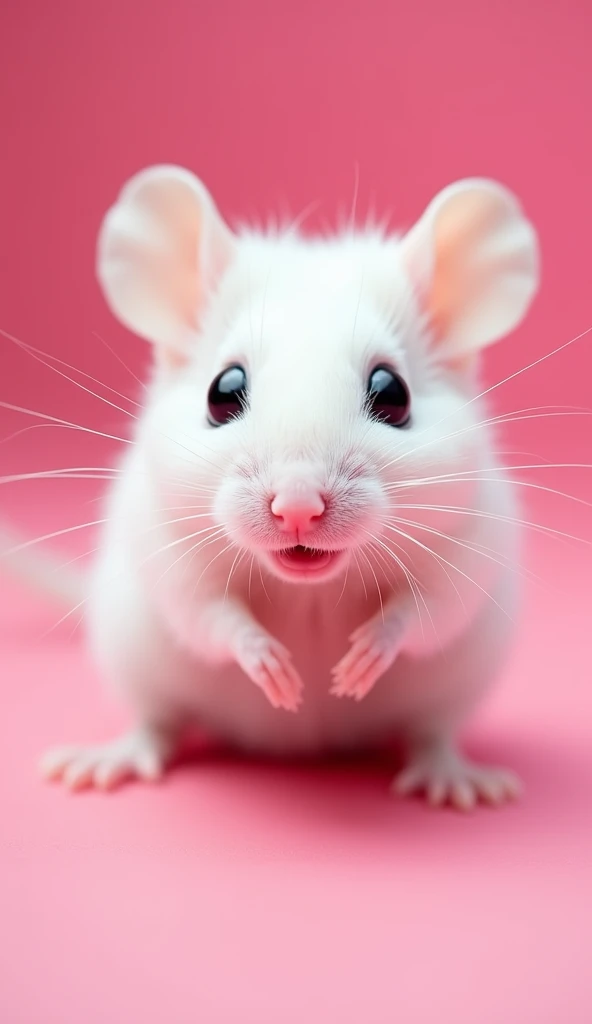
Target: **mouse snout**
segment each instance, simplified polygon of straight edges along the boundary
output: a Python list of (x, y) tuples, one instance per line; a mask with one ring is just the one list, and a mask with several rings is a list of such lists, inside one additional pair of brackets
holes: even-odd
[(313, 486), (302, 483), (286, 488), (279, 489), (271, 500), (270, 509), (276, 523), (277, 528), (283, 532), (300, 534), (309, 532), (323, 516), (326, 508), (325, 500), (319, 490)]

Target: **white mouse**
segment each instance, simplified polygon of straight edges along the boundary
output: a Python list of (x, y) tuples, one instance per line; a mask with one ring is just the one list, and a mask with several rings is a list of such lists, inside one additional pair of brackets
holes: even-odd
[(64, 747), (45, 756), (43, 772), (71, 787), (110, 787), (125, 777), (155, 779), (165, 770), (186, 730), (194, 724), (242, 750), (282, 757), (369, 749), (399, 739), (407, 758), (393, 785), (399, 793), (424, 792), (431, 803), (470, 809), (480, 800), (496, 805), (519, 794), (519, 781), (510, 771), (471, 763), (458, 751), (458, 730), (499, 673), (512, 631), (517, 605), (515, 494), (497, 460), (476, 374), (479, 351), (519, 325), (539, 284), (536, 235), (511, 192), (490, 180), (464, 180), (441, 191), (409, 233), (396, 237), (379, 230), (350, 230), (331, 238), (303, 238), (297, 230), (232, 233), (203, 185), (188, 171), (164, 165), (141, 172), (126, 185), (104, 220), (98, 244), (98, 276), (107, 301), (119, 321), (154, 345), (154, 371), (143, 413), (108, 500), (108, 521), (89, 587), (87, 618), (91, 648), (106, 680), (126, 703), (136, 723), (132, 732), (105, 745)]

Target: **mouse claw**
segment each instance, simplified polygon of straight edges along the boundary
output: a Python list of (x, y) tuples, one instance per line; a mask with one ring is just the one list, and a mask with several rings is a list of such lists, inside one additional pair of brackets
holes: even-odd
[(375, 617), (356, 630), (350, 637), (351, 646), (348, 652), (332, 670), (333, 684), (329, 692), (334, 696), (341, 697), (347, 696), (357, 701), (364, 699), (378, 680), (394, 662), (399, 652), (402, 638), (402, 630), (392, 617), (385, 620), (380, 617)]
[(246, 674), (263, 692), (273, 707), (296, 713), (302, 701), (303, 683), (293, 665), (290, 652), (276, 640), (263, 632), (250, 632), (243, 635), (236, 653), (237, 662)]
[(404, 797), (423, 792), (430, 807), (449, 805), (465, 813), (474, 810), (478, 803), (496, 807), (519, 798), (522, 788), (519, 780), (515, 774), (502, 768), (476, 764), (461, 756), (453, 746), (436, 742), (425, 748), (413, 752), (407, 765), (394, 780), (392, 787), (394, 792)]

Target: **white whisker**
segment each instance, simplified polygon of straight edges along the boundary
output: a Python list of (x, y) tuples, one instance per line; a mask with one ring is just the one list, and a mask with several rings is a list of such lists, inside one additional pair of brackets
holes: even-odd
[[(27, 342), (17, 342), (18, 346), (28, 353), (39, 358), (40, 362), (46, 359), (52, 360), (55, 363), (72, 371), (102, 387), (119, 398), (132, 404), (138, 408), (143, 410), (143, 406), (138, 402), (85, 371), (50, 353), (48, 353)], [(5, 332), (0, 331), (0, 333), (6, 336)], [(53, 368), (48, 364), (45, 364), (51, 369)], [(67, 380), (72, 380), (68, 376)]]
[(0, 407), (6, 410), (28, 415), (44, 420), (61, 427), (68, 427), (72, 429), (93, 435), (99, 436), (109, 440), (114, 440), (126, 444), (134, 444), (132, 440), (91, 428), (47, 414), (18, 405), (10, 403), (4, 401), (0, 401)]
[(365, 595), (366, 602), (368, 600), (368, 593), (365, 581), (356, 553), (352, 552), (354, 559), (356, 563), (361, 580)]
[(230, 568), (224, 593), (223, 603), (227, 600), (229, 588), (232, 576), (235, 569), (242, 559), (246, 553), (245, 548), (239, 548)]
[(152, 591), (153, 593), (164, 578), (182, 559), (191, 555), (188, 562), (183, 571), (182, 578), (184, 577), (191, 562), (199, 550), (217, 539), (224, 532), (222, 528), (212, 532), (214, 528), (210, 528), (195, 534), (180, 539), (181, 544), (185, 540), (190, 540), (199, 535), (205, 533), (209, 533), (209, 536), (197, 541), (190, 547), (188, 551), (183, 551), (167, 566), (153, 585)]
[(272, 604), (272, 602), (266, 587), (265, 584), (262, 572), (261, 563), (258, 559), (257, 561), (258, 569), (263, 590), (269, 603)]
[(573, 541), (587, 545), (592, 545), (592, 541), (550, 527), (514, 517), (458, 506), (453, 506), (426, 504), (396, 504), (395, 509), (410, 509), (462, 514), (480, 517), (504, 523), (509, 523), (532, 529), (545, 535), (555, 536), (561, 539)]
[(9, 550), (0, 552), (0, 558), (7, 558), (17, 553), (27, 549), (39, 543), (95, 526), (104, 524), (107, 520), (103, 518), (54, 531), (50, 533), (20, 543)]
[[(502, 414), (472, 423), (447, 434), (438, 435), (409, 451), (401, 454), (383, 465), (384, 470), (396, 464), (412, 457), (421, 451), (435, 444), (439, 444), (467, 434), (480, 429), (500, 426), (535, 419), (548, 419), (560, 416), (587, 416), (592, 415), (592, 410), (579, 410), (577, 411), (548, 412), (524, 415), (519, 415), (514, 412), (506, 414)], [(426, 433), (427, 427), (417, 435), (420, 437)], [(385, 445), (384, 451), (389, 451), (391, 446)], [(530, 413), (528, 409), (522, 411)]]
[[(212, 531), (217, 527), (209, 526), (193, 533), (174, 540), (166, 544), (151, 552), (140, 564), (142, 566), (152, 559), (178, 545)], [(223, 527), (219, 527), (220, 530), (223, 531)]]
[(382, 619), (384, 623), (384, 609), (381, 591), (376, 574), (370, 562), (363, 549), (359, 548), (359, 553), (365, 560), (369, 567), (375, 582), (380, 604), (381, 614)]
[(437, 560), (442, 562), (452, 569), (459, 573), (469, 582), (475, 586), (496, 605), (503, 614), (513, 622), (512, 618), (499, 602), (487, 591), (478, 583), (457, 566), (447, 560), (417, 539), (397, 528), (391, 525), (385, 524), (387, 529), (392, 530), (418, 546), (429, 554), (432, 554)]
[(110, 344), (97, 332), (92, 332), (93, 336), (95, 336), (109, 351), (120, 364), (145, 391), (149, 390), (146, 384), (138, 377)]
[(113, 402), (77, 381), (56, 366), (53, 365), (39, 355), (35, 349), (27, 343), (21, 341), (12, 335), (0, 328), (0, 334), (15, 344), (23, 351), (29, 355), (36, 361), (91, 396), (131, 418), (137, 420), (137, 416), (118, 404)]
[(248, 595), (249, 605), (251, 602), (252, 575), (255, 555), (253, 553), (251, 556), (249, 571), (248, 582)]
[(204, 569), (198, 578), (195, 584), (193, 593), (195, 595), (198, 586), (201, 580), (207, 571), (215, 561), (219, 558), (234, 546), (231, 542), (223, 548), (215, 555), (213, 557)]
[(529, 570), (523, 570), (508, 558), (502, 561), (503, 553), (474, 541), (469, 542), (417, 522), (399, 517), (389, 517), (385, 522), (398, 523), (427, 532), (456, 545), (460, 546), (477, 555), (481, 555), (505, 569), (509, 569), (526, 579), (530, 578), (544, 585), (544, 581)]
[(89, 598), (85, 597), (67, 612), (48, 629), (38, 637), (38, 642), (45, 640), (48, 636), (79, 609), (83, 607), (87, 602)]
[(347, 561), (345, 574), (344, 575), (344, 579), (343, 586), (340, 593), (339, 597), (336, 603), (335, 608), (339, 606), (345, 592), (346, 587), (349, 573), (350, 563), (349, 558)]
[(415, 602), (418, 614), (418, 618), (424, 639), (425, 639), (425, 633), (422, 616), (420, 611), (418, 597), (421, 599), (435, 632), (435, 628), (432, 617), (424, 597), (422, 593), (420, 584), (416, 577), (408, 570), (400, 558), (382, 541), (374, 535), (369, 533), (374, 543), (383, 548), (403, 571)]
[[(573, 344), (591, 332), (592, 326), (558, 347), (516, 371), (467, 400), (463, 405), (447, 414), (427, 429), (433, 429), (473, 404), (500, 387), (555, 355)], [(410, 453), (406, 453), (408, 458), (425, 446), (418, 446)], [(387, 465), (391, 465), (405, 456), (400, 456)], [(423, 430), (418, 436), (421, 436), (427, 431)], [(444, 440), (440, 435), (438, 441)], [(452, 434), (447, 437), (456, 436)]]

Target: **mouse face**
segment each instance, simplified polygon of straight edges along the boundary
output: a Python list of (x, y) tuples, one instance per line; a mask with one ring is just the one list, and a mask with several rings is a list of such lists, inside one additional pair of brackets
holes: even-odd
[[(468, 405), (467, 379), (440, 364), (430, 345), (429, 333), (397, 264), (397, 244), (375, 237), (314, 245), (296, 240), (247, 242), (216, 297), (194, 358), (162, 392), (153, 410), (152, 450), (158, 453), (163, 478), (174, 463), (176, 479), (199, 491), (198, 504), (210, 513), (228, 542), (252, 555), (271, 572), (288, 581), (318, 582), (345, 572), (352, 561), (390, 564), (399, 571), (393, 553), (412, 555), (416, 542), (407, 538), (411, 521), (450, 531), (462, 524), (448, 512), (406, 505), (469, 506), (474, 486), (469, 477), (425, 483), (431, 477), (449, 477), (478, 468), (480, 447), (475, 405)], [(250, 270), (248, 295), (242, 284)]]
[(480, 349), (508, 333), (522, 320), (537, 287), (538, 267), (536, 237), (514, 196), (500, 185), (476, 178), (444, 188), (407, 235), (397, 238), (375, 232), (349, 233), (333, 239), (303, 240), (292, 230), (273, 234), (231, 233), (201, 183), (187, 171), (164, 166), (143, 171), (127, 184), (105, 219), (99, 241), (98, 274), (110, 306), (123, 322), (155, 344), (158, 370), (141, 431), (160, 498), (193, 501), (194, 518), (216, 525), (215, 539), (239, 558), (243, 553), (286, 581), (319, 582), (347, 572), (352, 562), (396, 574), (428, 548), (430, 534), (453, 536), (463, 530), (461, 514), (471, 512), (488, 450), (475, 388), (475, 360)]

